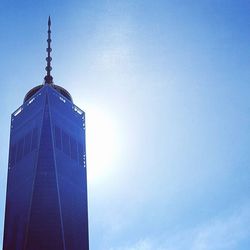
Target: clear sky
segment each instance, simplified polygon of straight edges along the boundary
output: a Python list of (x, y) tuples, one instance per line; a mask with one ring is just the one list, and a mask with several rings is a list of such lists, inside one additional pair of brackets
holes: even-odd
[(246, 0), (154, 0), (74, 0), (34, 1), (0, 0), (0, 46), (1, 50), (0, 99), (0, 223), (0, 235), (3, 235), (3, 225), (9, 136), (10, 114), (22, 104), (23, 98), (29, 89), (43, 82), (44, 77), (47, 19), (50, 14), (52, 19), (52, 73), (55, 83), (64, 87), (72, 94), (75, 104), (86, 112), (88, 176), (90, 244), (90, 250), (250, 250), (250, 244), (250, 52), (250, 2)]

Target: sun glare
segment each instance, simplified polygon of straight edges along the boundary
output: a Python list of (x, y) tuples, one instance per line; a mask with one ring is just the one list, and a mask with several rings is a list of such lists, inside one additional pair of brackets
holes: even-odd
[(106, 177), (107, 177), (111, 174), (114, 167), (114, 162), (117, 157), (118, 153), (118, 138), (117, 126), (115, 118), (108, 113), (101, 109), (90, 107), (86, 107), (86, 144), (88, 180), (92, 183), (95, 183)]

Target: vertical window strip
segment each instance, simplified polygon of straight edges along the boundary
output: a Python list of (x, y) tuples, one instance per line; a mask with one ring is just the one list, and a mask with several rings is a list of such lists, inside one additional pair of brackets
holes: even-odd
[(76, 140), (72, 137), (70, 135), (70, 151), (71, 159), (76, 160), (77, 160), (77, 144)]
[(18, 143), (17, 152), (16, 161), (20, 161), (22, 159), (23, 153), (24, 142), (24, 138), (23, 138), (19, 140)]
[(55, 143), (56, 147), (60, 150), (62, 149), (62, 144), (61, 139), (62, 141), (61, 136), (61, 129), (59, 127), (55, 126)]
[(33, 128), (32, 135), (32, 140), (31, 151), (32, 151), (38, 148), (38, 128), (36, 127), (37, 128)]
[(66, 132), (62, 130), (62, 140), (63, 152), (66, 154), (70, 156), (70, 147), (69, 136)]
[(26, 134), (25, 138), (24, 147), (24, 156), (28, 154), (30, 151), (31, 144), (32, 132), (28, 132), (30, 133)]
[(11, 166), (15, 165), (16, 161), (16, 156), (17, 148), (16, 144), (12, 144), (10, 148), (11, 148), (10, 153), (10, 158), (9, 162)]
[(84, 166), (84, 153), (83, 150), (84, 152), (83, 148), (83, 144), (82, 143), (78, 143), (78, 161), (81, 166)]

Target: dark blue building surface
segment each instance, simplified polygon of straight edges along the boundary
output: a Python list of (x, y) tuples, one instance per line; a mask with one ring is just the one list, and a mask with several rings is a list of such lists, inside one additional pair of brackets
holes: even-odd
[(89, 250), (88, 233), (87, 190), (86, 167), (85, 138), (85, 113), (73, 104), (70, 95), (60, 87), (52, 84), (45, 84), (28, 93), (22, 106), (12, 114), (11, 121), (10, 144), (7, 189), (5, 218), (4, 239), (3, 250)]

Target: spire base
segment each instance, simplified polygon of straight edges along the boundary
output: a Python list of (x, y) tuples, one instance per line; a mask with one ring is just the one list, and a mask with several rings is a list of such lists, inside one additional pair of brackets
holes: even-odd
[(47, 84), (53, 84), (53, 77), (49, 75), (46, 75), (44, 78), (44, 83)]

